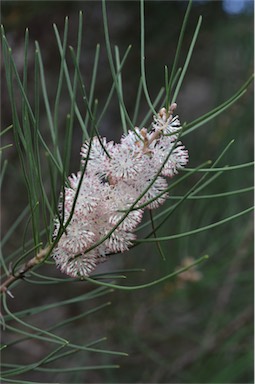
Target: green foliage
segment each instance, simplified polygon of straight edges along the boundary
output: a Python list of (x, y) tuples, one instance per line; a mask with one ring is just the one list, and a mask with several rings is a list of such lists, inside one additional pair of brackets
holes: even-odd
[[(52, 241), (53, 222), (58, 210), (58, 194), (62, 191), (72, 168), (72, 157), (74, 142), (74, 128), (80, 126), (80, 139), (85, 140), (100, 132), (107, 112), (115, 97), (118, 102), (123, 133), (137, 124), (141, 127), (148, 122), (155, 111), (176, 101), (187, 73), (202, 21), (199, 16), (183, 65), (179, 63), (186, 28), (191, 10), (191, 0), (185, 14), (171, 72), (165, 65), (165, 88), (160, 85), (154, 100), (150, 96), (145, 66), (145, 31), (144, 2), (140, 2), (141, 45), (139, 78), (132, 118), (125, 101), (124, 73), (131, 47), (130, 45), (122, 56), (118, 47), (112, 50), (107, 17), (106, 1), (102, 1), (102, 12), (106, 49), (112, 81), (106, 100), (100, 104), (95, 92), (99, 67), (101, 46), (96, 46), (89, 88), (79, 65), (82, 57), (83, 15), (79, 12), (76, 48), (68, 46), (69, 19), (65, 19), (62, 39), (56, 24), (54, 30), (59, 57), (59, 75), (55, 83), (55, 100), (51, 105), (48, 93), (50, 86), (39, 43), (35, 43), (33, 63), (33, 89), (29, 88), (28, 56), (30, 43), (28, 28), (25, 33), (23, 73), (20, 74), (3, 27), (1, 31), (6, 82), (12, 113), (12, 125), (3, 130), (2, 136), (12, 132), (27, 195), (27, 204), (2, 238), (1, 247), (3, 315), (1, 319), (3, 328), (2, 382), (31, 383), (38, 379), (55, 381), (56, 375), (66, 382), (84, 382), (84, 371), (106, 372), (100, 376), (106, 382), (123, 382), (127, 377), (112, 369), (122, 365), (131, 382), (177, 382), (206, 382), (225, 383), (251, 379), (251, 353), (246, 346), (251, 332), (250, 321), (251, 314), (248, 296), (240, 297), (238, 291), (243, 282), (251, 281), (251, 272), (247, 268), (242, 271), (241, 264), (246, 263), (251, 252), (250, 225), (245, 228), (248, 214), (251, 210), (251, 162), (239, 155), (237, 163), (232, 160), (239, 148), (232, 139), (238, 128), (233, 127), (233, 135), (220, 143), (212, 160), (199, 158), (170, 184), (171, 198), (155, 215), (150, 214), (137, 230), (138, 237), (124, 268), (117, 268), (110, 272), (101, 272), (83, 280), (71, 279), (59, 275), (49, 256), (58, 239)], [(250, 77), (239, 89), (210, 111), (184, 124), (181, 134), (185, 139), (193, 136), (196, 130), (220, 119), (245, 95), (254, 77)], [(203, 267), (203, 277), (197, 286), (180, 279), (185, 273), (194, 271), (196, 266), (208, 258), (205, 254), (210, 257)], [(100, 322), (105, 317), (116, 348), (104, 349), (98, 346), (107, 339), (100, 334)], [(172, 310), (176, 310), (184, 320), (167, 334), (169, 326), (168, 320)], [(145, 333), (138, 334), (142, 326), (132, 321), (132, 313), (139, 315), (138, 306), (144, 321), (150, 312), (150, 321), (144, 325)], [(68, 99), (64, 135), (61, 125), (61, 104)], [(197, 333), (190, 334), (185, 322), (190, 313), (192, 323), (196, 318)], [(32, 286), (34, 298), (26, 309), (22, 304), (22, 295), (29, 295)], [(6, 182), (9, 166), (5, 159), (1, 173), (1, 186)], [(174, 364), (169, 364), (168, 343), (176, 345), (176, 355), (171, 354)], [(23, 356), (17, 360), (15, 353), (19, 351), (30, 351), (31, 363)], [(229, 302), (232, 288), (237, 300), (230, 302), (229, 312), (224, 312), (222, 307)], [(139, 115), (144, 97), (147, 104), (146, 114)], [(80, 325), (86, 319), (87, 326), (81, 340)], [(191, 255), (196, 257), (185, 266), (181, 260)], [(9, 252), (8, 244), (15, 237), (15, 249)], [(214, 290), (215, 277), (223, 288), (218, 291)], [(155, 376), (151, 377), (148, 361), (155, 367)], [(146, 299), (141, 296), (140, 289), (153, 287), (146, 292)], [(145, 336), (153, 330), (153, 339), (149, 342)], [(1, 156), (5, 154), (9, 144), (1, 147)], [(131, 303), (128, 308), (120, 304), (123, 299)], [(141, 365), (133, 359), (136, 353), (140, 355)], [(177, 256), (170, 258), (168, 244), (172, 246), (172, 253)], [(99, 331), (93, 332), (93, 322), (99, 325)], [(110, 306), (109, 295), (113, 295), (114, 305)], [(33, 356), (33, 350), (38, 344), (39, 352)], [(157, 346), (161, 342), (164, 347), (157, 353)], [(233, 234), (231, 243), (225, 231)], [(22, 232), (17, 239), (17, 228), (22, 228)], [(195, 309), (191, 307), (195, 300), (199, 304)], [(128, 279), (129, 284), (119, 283)], [(112, 318), (119, 320), (112, 325)], [(167, 303), (170, 297), (171, 309)], [(187, 354), (182, 351), (190, 348)]]

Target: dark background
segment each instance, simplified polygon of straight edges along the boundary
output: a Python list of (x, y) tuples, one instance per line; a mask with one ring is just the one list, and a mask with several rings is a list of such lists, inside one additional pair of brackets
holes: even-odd
[[(253, 372), (252, 336), (253, 332), (253, 223), (250, 214), (207, 232), (162, 244), (168, 260), (163, 261), (153, 244), (114, 257), (102, 267), (108, 271), (121, 267), (134, 268), (146, 268), (146, 273), (131, 277), (135, 283), (147, 282), (172, 271), (188, 257), (196, 259), (206, 253), (211, 258), (199, 268), (201, 275), (197, 282), (176, 280), (166, 282), (156, 287), (136, 292), (115, 292), (108, 296), (112, 306), (79, 322), (66, 330), (66, 336), (85, 343), (94, 338), (108, 336), (107, 347), (129, 353), (129, 357), (102, 356), (98, 354), (80, 355), (69, 360), (64, 366), (107, 364), (120, 364), (119, 370), (97, 370), (72, 374), (29, 373), (25, 378), (42, 382), (113, 383), (251, 383)], [(228, 98), (246, 81), (253, 71), (253, 11), (251, 2), (229, 1), (194, 1), (179, 63), (184, 62), (199, 15), (203, 15), (203, 23), (191, 62), (178, 99), (178, 113), (182, 122), (189, 122), (210, 110)], [(57, 73), (59, 69), (59, 58), (52, 26), (54, 22), (62, 31), (65, 15), (70, 16), (69, 45), (75, 45), (77, 29), (78, 11), (82, 9), (84, 16), (83, 49), (81, 57), (81, 68), (85, 83), (89, 87), (96, 43), (101, 43), (101, 53), (95, 94), (102, 106), (112, 82), (106, 55), (100, 2), (4, 1), (2, 5), (2, 20), (20, 72), (23, 67), (23, 43), (24, 29), (29, 26), (31, 54), (28, 63), (33, 68), (33, 41), (38, 40), (42, 51), (48, 82), (49, 96), (54, 100)], [(209, 159), (214, 160), (234, 137), (235, 142), (222, 163), (232, 165), (251, 161), (253, 150), (253, 94), (251, 86), (245, 96), (211, 123), (182, 138), (189, 151), (191, 168)], [(145, 51), (148, 88), (153, 99), (164, 84), (164, 64), (171, 68), (187, 1), (145, 1), (146, 46)], [(118, 45), (122, 56), (128, 45), (132, 43), (132, 49), (123, 71), (124, 100), (132, 116), (140, 70), (140, 32), (139, 1), (107, 1), (111, 46)], [(252, 205), (252, 195), (247, 193), (226, 198), (207, 200), (191, 200), (185, 203), (160, 234), (166, 236), (206, 225), (238, 212)], [(26, 203), (26, 194), (22, 179), (17, 169), (18, 161), (15, 148), (5, 150), (10, 164), (8, 178), (3, 188), (2, 203), (3, 233), (15, 219)], [(80, 293), (85, 289), (83, 284), (69, 284), (63, 289), (48, 288), (21, 283), (21, 290), (12, 309), (17, 309), (64, 299)], [(245, 168), (238, 171), (228, 172), (203, 192), (209, 194), (239, 189), (253, 184), (253, 176), (250, 170)], [(118, 105), (114, 98), (100, 127), (100, 132), (109, 139), (119, 140), (122, 131)], [(43, 346), (32, 344), (14, 349), (12, 355), (29, 363), (44, 354)], [(87, 304), (78, 304), (68, 309), (64, 308), (36, 321), (40, 324), (56, 322), (85, 309)], [(81, 143), (81, 131), (78, 125), (74, 133), (73, 157), (70, 172), (76, 172), (79, 165), (79, 151)], [(11, 124), (11, 109), (3, 80), (2, 91), (2, 128)], [(8, 255), (20, 243), (19, 229), (5, 250)], [(61, 105), (61, 117), (64, 131), (68, 104), (64, 99)], [(144, 99), (138, 116), (141, 121), (148, 108)], [(175, 194), (184, 193), (189, 186), (183, 185)], [(239, 4), (239, 12), (232, 11)], [(45, 128), (47, 132), (47, 121), (45, 117)]]

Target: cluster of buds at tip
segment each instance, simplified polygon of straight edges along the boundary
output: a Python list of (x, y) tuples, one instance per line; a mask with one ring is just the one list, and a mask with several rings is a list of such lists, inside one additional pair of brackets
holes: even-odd
[(93, 272), (97, 265), (104, 261), (110, 254), (124, 252), (131, 247), (135, 238), (134, 230), (141, 221), (145, 209), (153, 209), (164, 203), (168, 196), (167, 190), (168, 186), (166, 178), (171, 178), (188, 163), (188, 152), (178, 139), (181, 127), (178, 116), (172, 117), (177, 104), (172, 104), (168, 111), (163, 107), (154, 117), (151, 130), (135, 128), (122, 137), (120, 143), (107, 142), (106, 138), (96, 136), (82, 145), (81, 152), (81, 160), (82, 170), (68, 178), (69, 182), (60, 198), (59, 214), (55, 221), (53, 239), (58, 239), (56, 246), (53, 251), (53, 258), (61, 271), (72, 277), (83, 277), (88, 276)]

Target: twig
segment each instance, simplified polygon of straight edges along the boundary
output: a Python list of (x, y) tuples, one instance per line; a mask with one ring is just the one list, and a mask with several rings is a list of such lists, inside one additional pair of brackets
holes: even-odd
[(45, 248), (40, 250), (34, 257), (22, 265), (22, 266), (15, 275), (11, 275), (7, 277), (7, 278), (0, 286), (0, 292), (9, 294), (12, 298), (14, 297), (10, 291), (8, 289), (11, 284), (15, 281), (23, 278), (25, 273), (30, 270), (35, 266), (41, 263), (44, 259), (51, 249), (50, 245)]

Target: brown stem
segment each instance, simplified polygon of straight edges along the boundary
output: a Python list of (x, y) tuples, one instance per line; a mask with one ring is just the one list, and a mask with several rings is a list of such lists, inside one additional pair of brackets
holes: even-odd
[(0, 292), (3, 293), (7, 293), (12, 297), (13, 297), (9, 290), (8, 289), (11, 284), (15, 281), (22, 278), (26, 272), (30, 270), (35, 266), (41, 263), (49, 252), (51, 248), (51, 246), (50, 245), (45, 248), (40, 250), (34, 257), (22, 265), (22, 266), (15, 275), (9, 275), (5, 281), (0, 285)]

